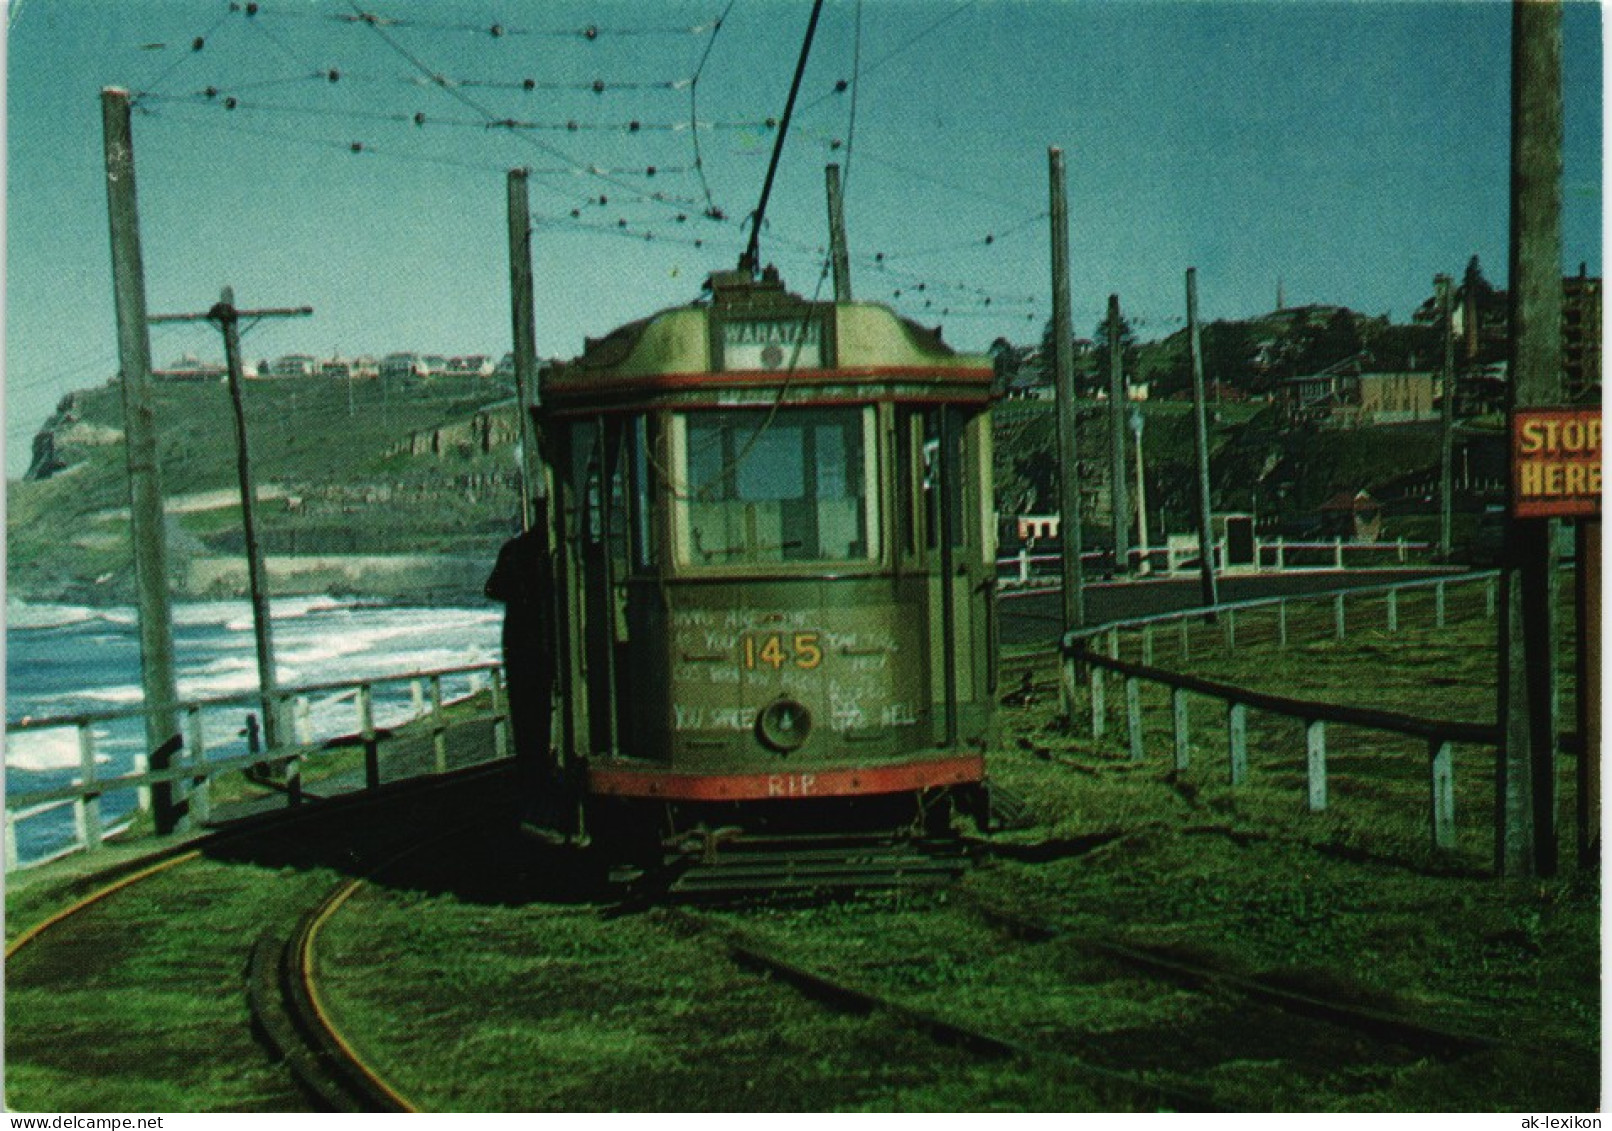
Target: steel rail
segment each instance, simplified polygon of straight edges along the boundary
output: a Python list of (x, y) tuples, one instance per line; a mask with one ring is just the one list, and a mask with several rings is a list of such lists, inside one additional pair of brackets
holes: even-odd
[(1202, 1091), (1157, 1082), (1070, 1056), (1047, 1053), (1026, 1043), (921, 1009), (873, 989), (804, 965), (796, 959), (782, 957), (746, 930), (679, 908), (668, 908), (660, 913), (686, 929), (718, 937), (734, 963), (776, 978), (829, 1006), (865, 1014), (880, 1012), (938, 1042), (988, 1059), (1009, 1060), (1082, 1078), (1107, 1101), (1117, 1100), (1150, 1110), (1221, 1111)]

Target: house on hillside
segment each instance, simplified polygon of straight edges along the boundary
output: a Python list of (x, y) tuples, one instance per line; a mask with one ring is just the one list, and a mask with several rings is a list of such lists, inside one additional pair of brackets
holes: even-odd
[(155, 380), (196, 382), (218, 381), (226, 377), (226, 369), (221, 363), (200, 361), (196, 356), (187, 354), (164, 368), (151, 370), (151, 375)]
[(319, 370), (319, 364), (313, 356), (304, 354), (286, 354), (276, 359), (272, 364), (270, 372), (272, 376), (279, 378), (302, 378), (314, 376)]
[(1363, 543), (1375, 543), (1381, 538), (1383, 514), (1381, 505), (1365, 490), (1341, 492), (1324, 502), (1321, 509), (1323, 535)]
[(1442, 380), (1433, 372), (1369, 372), (1369, 357), (1361, 354), (1315, 374), (1291, 378), (1282, 385), (1283, 412), (1290, 423), (1312, 423), (1323, 427), (1354, 428), (1404, 424), (1437, 419), (1441, 410)]

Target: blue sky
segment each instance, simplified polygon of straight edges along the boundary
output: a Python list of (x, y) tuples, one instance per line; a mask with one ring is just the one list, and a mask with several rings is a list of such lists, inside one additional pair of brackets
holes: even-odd
[[(376, 24), (349, 18), (357, 6), (304, 0), (260, 0), (255, 16), (222, 0), (12, 0), (7, 45), (6, 472), (21, 474), (32, 434), (64, 391), (100, 383), (117, 370), (98, 104), (105, 85), (137, 93), (134, 134), (150, 311), (204, 310), (229, 283), (242, 307), (313, 305), (314, 318), (257, 327), (244, 342), (251, 359), (284, 353), (503, 352), (510, 347), (504, 173), (532, 166), (538, 351), (567, 357), (617, 324), (695, 297), (706, 274), (735, 265), (771, 150), (764, 119), (780, 114), (810, 4), (801, 0), (697, 0), (661, 3), (372, 0)], [(1114, 292), (1144, 339), (1181, 323), (1184, 269), (1196, 266), (1205, 318), (1249, 316), (1272, 308), (1280, 278), (1288, 303), (1335, 302), (1402, 320), (1430, 291), (1435, 272), (1459, 273), (1475, 253), (1493, 282), (1505, 284), (1509, 132), (1509, 5), (1498, 0), (1304, 0), (1087, 2), (1042, 0), (829, 0), (760, 245), (794, 289), (810, 296), (819, 285), (826, 162), (843, 164), (855, 297), (886, 301), (966, 348), (1038, 339), (1048, 313), (1047, 147), (1063, 147), (1069, 164), (1074, 324), (1089, 332)], [(1579, 1), (1567, 7), (1564, 269), (1601, 272), (1601, 9)], [(153, 360), (222, 353), (209, 327), (154, 327)]]

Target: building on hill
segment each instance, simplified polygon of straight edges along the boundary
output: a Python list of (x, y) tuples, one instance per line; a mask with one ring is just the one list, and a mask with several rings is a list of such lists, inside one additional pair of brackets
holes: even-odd
[(1307, 423), (1336, 428), (1352, 428), (1412, 423), (1439, 419), (1442, 380), (1432, 372), (1369, 372), (1364, 369), (1369, 358), (1358, 356), (1316, 374), (1291, 379), (1283, 383), (1284, 414), (1291, 423)]
[(287, 354), (275, 359), (270, 368), (270, 375), (279, 378), (301, 378), (315, 376), (319, 371), (319, 363), (313, 356), (304, 354)]
[(404, 381), (427, 376), (428, 372), (420, 355), (410, 352), (395, 352), (386, 355), (380, 362), (379, 374), (382, 379), (390, 383)]
[(455, 356), (448, 359), (445, 371), (447, 375), (458, 377), (486, 377), (492, 375), (495, 367), (490, 357), (478, 354), (474, 355)]
[(222, 380), (226, 375), (226, 369), (221, 363), (199, 360), (196, 356), (186, 354), (165, 368), (151, 370), (151, 376), (157, 380), (174, 381), (205, 382)]

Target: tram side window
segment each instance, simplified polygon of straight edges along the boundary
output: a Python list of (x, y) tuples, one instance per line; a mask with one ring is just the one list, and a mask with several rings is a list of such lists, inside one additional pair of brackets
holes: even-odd
[(952, 476), (960, 482), (952, 483), (943, 493), (940, 427), (940, 409), (930, 409), (924, 413), (923, 482), (927, 543), (932, 550), (940, 546), (941, 529), (940, 496), (945, 496), (954, 546), (964, 546), (963, 502), (964, 492), (961, 478), (967, 475), (962, 446), (965, 421), (954, 411), (951, 420), (951, 458), (949, 462)]
[(649, 568), (655, 561), (655, 528), (651, 507), (655, 494), (651, 481), (650, 451), (655, 439), (655, 431), (650, 420), (643, 416), (634, 416), (627, 426), (628, 471), (631, 479), (632, 506), (633, 555), (635, 565), (640, 568)]
[(677, 470), (677, 556), (680, 563), (694, 566), (869, 560), (879, 556), (875, 411), (868, 407), (837, 409), (748, 409), (694, 412), (673, 417), (672, 439)]

